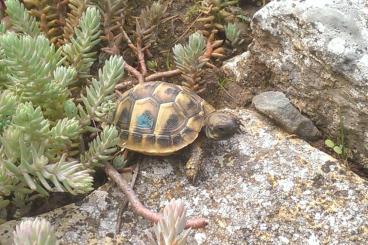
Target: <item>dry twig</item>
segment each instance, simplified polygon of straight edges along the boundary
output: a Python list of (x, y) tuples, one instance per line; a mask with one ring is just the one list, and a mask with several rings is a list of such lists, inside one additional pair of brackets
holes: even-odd
[[(142, 204), (137, 196), (134, 191), (127, 182), (115, 169), (113, 166), (108, 163), (105, 166), (105, 171), (107, 175), (111, 178), (124, 193), (127, 197), (135, 213), (155, 223), (157, 223), (161, 218), (161, 214), (152, 211), (148, 209)], [(201, 228), (207, 225), (208, 221), (203, 218), (192, 219), (188, 220), (185, 227), (188, 228)]]
[[(117, 222), (116, 227), (115, 234), (119, 234), (120, 232), (121, 225), (122, 221), (122, 215), (129, 201), (127, 198), (125, 198), (122, 203), (119, 209), (117, 217)], [(130, 187), (133, 188), (135, 184), (138, 175), (139, 169), (139, 161), (136, 165), (136, 166), (134, 169), (133, 175), (130, 183)]]

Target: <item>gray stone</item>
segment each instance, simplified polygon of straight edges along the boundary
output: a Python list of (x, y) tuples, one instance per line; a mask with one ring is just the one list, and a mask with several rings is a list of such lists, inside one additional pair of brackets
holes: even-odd
[[(243, 125), (242, 132), (228, 141), (206, 142), (203, 173), (197, 186), (190, 185), (184, 174), (184, 160), (180, 159), (177, 155), (163, 158), (145, 158), (141, 165), (141, 170), (134, 188), (145, 205), (156, 211), (162, 208), (173, 198), (181, 198), (186, 202), (188, 217), (201, 216), (209, 219), (210, 223), (206, 228), (192, 231), (188, 244), (311, 244), (364, 244), (368, 239), (368, 210), (367, 199), (368, 193), (367, 182), (354, 174), (332, 157), (314, 148), (301, 139), (291, 138), (282, 130), (275, 126), (265, 117), (254, 111), (244, 109), (237, 111), (231, 111), (240, 115)], [(143, 237), (144, 230), (151, 227), (150, 223), (132, 213), (130, 207), (124, 212), (121, 232), (117, 237), (113, 238), (119, 205), (122, 197), (119, 190), (107, 183), (91, 194), (80, 203), (72, 204), (43, 215), (54, 224), (58, 235), (66, 244), (139, 244)], [(3, 245), (10, 244), (12, 231), (17, 221), (11, 221), (0, 226), (0, 239)]]
[(368, 22), (368, 5), (366, 0), (309, 0), (299, 1), (282, 0), (271, 2), (254, 14), (251, 25), (253, 40), (246, 55), (239, 56), (226, 65), (225, 70), (229, 70), (240, 80), (244, 81), (244, 86), (248, 87), (255, 83), (262, 83), (262, 80), (253, 81), (248, 79), (253, 71), (243, 69), (262, 63), (271, 73), (268, 85), (279, 91), (283, 91), (297, 108), (307, 115), (324, 134), (334, 140), (340, 137), (340, 129), (342, 124), (343, 126), (348, 145), (358, 163), (365, 164), (368, 168)]
[(321, 135), (318, 129), (314, 126), (313, 122), (306, 117), (301, 114), (290, 102), (288, 98), (281, 92), (277, 91), (267, 91), (269, 92), (264, 92), (254, 97), (253, 98), (252, 102), (257, 110), (263, 114), (273, 119), (279, 125), (285, 129), (289, 132), (297, 135), (304, 139), (309, 140), (315, 140), (320, 139)]

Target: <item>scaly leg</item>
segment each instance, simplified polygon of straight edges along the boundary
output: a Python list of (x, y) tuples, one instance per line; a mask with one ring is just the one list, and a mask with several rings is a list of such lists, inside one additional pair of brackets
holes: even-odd
[(199, 173), (201, 168), (203, 155), (202, 142), (199, 138), (192, 144), (191, 153), (189, 159), (186, 164), (185, 169), (185, 173), (190, 183), (193, 185), (195, 184)]

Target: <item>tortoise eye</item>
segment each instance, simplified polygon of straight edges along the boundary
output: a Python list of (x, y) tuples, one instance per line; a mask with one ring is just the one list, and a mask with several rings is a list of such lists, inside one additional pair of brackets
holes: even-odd
[(225, 130), (223, 127), (218, 127), (217, 129), (222, 132)]

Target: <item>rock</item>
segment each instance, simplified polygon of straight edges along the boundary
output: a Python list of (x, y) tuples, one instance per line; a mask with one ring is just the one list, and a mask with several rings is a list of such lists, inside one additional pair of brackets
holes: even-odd
[(234, 77), (236, 81), (240, 81), (246, 77), (247, 77), (247, 73), (242, 72), (247, 69), (244, 67), (247, 63), (242, 61), (249, 59), (248, 58), (250, 57), (250, 52), (245, 52), (232, 58), (224, 62), (222, 69), (223, 69), (225, 73), (230, 74)]
[[(265, 117), (251, 110), (242, 109), (238, 111), (230, 111), (238, 114), (244, 126), (241, 133), (226, 141), (212, 142), (206, 141), (203, 171), (197, 187), (189, 184), (184, 174), (184, 162), (178, 155), (162, 158), (145, 158), (141, 164), (140, 173), (134, 188), (144, 204), (153, 210), (160, 210), (173, 198), (182, 198), (186, 203), (188, 217), (201, 216), (209, 219), (210, 223), (206, 228), (192, 231), (188, 244), (268, 244), (275, 243), (306, 244), (364, 244), (368, 239), (368, 214), (367, 198), (368, 194), (367, 181), (360, 178), (330, 156), (314, 148), (301, 139), (291, 138), (286, 133), (275, 126)], [(121, 233), (113, 239), (119, 205), (122, 197), (119, 191), (107, 183), (80, 202), (63, 207), (43, 215), (54, 224), (59, 238), (68, 244), (138, 244), (143, 238), (144, 230), (152, 226), (149, 222), (133, 214), (130, 207), (124, 212)], [(10, 244), (11, 232), (17, 221), (11, 221), (0, 226), (0, 239), (4, 245)]]
[(314, 126), (313, 122), (301, 114), (290, 102), (282, 92), (274, 91), (267, 91), (269, 92), (264, 92), (254, 97), (253, 98), (252, 102), (257, 110), (267, 116), (275, 120), (277, 124), (284, 128), (289, 132), (297, 135), (304, 139), (309, 140), (315, 140), (320, 139), (321, 135), (318, 129)]
[(265, 65), (271, 73), (269, 84), (272, 89), (284, 92), (292, 102), (305, 115), (312, 120), (319, 129), (328, 137), (335, 141), (340, 138), (341, 126), (344, 130), (348, 149), (352, 151), (356, 162), (364, 164), (368, 167), (368, 26), (368, 6), (366, 0), (332, 0), (316, 1), (312, 0), (298, 1), (272, 1), (255, 13), (251, 23), (253, 40), (247, 53), (232, 59), (233, 66), (226, 66), (239, 79), (243, 79), (245, 86), (250, 87), (252, 83), (262, 83), (262, 80), (249, 80), (252, 70), (244, 69), (261, 63)]

